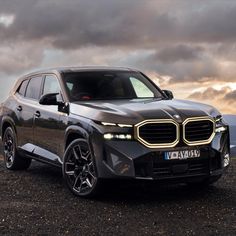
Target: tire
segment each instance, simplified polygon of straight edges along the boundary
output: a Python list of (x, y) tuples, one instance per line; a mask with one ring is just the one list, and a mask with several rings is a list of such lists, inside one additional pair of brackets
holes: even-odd
[(12, 170), (23, 170), (28, 169), (31, 163), (31, 159), (30, 158), (26, 158), (20, 155), (19, 154), (16, 147), (16, 136), (12, 128), (10, 127), (8, 127), (5, 131), (3, 136), (3, 140), (4, 158), (4, 163), (7, 169)]
[(89, 143), (84, 139), (77, 139), (70, 143), (65, 152), (63, 160), (63, 176), (66, 183), (71, 192), (77, 196), (84, 197), (91, 197), (97, 195), (100, 189), (100, 181), (97, 176), (96, 166), (90, 147)]

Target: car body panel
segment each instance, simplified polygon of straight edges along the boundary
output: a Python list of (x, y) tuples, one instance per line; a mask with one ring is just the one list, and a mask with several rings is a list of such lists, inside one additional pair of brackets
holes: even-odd
[(203, 104), (180, 100), (167, 100), (145, 99), (135, 99), (131, 100), (106, 101), (80, 102), (72, 103), (70, 107), (70, 112), (77, 115), (79, 110), (80, 116), (87, 117), (94, 120), (106, 122), (110, 122), (111, 120), (115, 123), (119, 123), (136, 124), (144, 120), (149, 119), (166, 119), (170, 118), (175, 120), (174, 115), (179, 115), (181, 119), (177, 121), (183, 121), (187, 118), (192, 117), (211, 116), (215, 116), (219, 115), (219, 112), (211, 106)]

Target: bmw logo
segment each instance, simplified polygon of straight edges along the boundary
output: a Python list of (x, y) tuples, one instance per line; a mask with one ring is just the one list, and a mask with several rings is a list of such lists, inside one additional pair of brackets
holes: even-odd
[(179, 119), (180, 119), (180, 116), (178, 115), (173, 115), (174, 118)]

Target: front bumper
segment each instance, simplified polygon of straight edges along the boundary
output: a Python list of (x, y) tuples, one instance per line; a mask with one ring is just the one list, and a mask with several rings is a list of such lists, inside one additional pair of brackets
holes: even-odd
[[(137, 141), (104, 141), (100, 136), (100, 139), (96, 138), (97, 143), (92, 141), (95, 157), (98, 175), (99, 178), (122, 178), (141, 179), (179, 181), (189, 181), (199, 179), (204, 179), (215, 176), (221, 176), (225, 170), (224, 161), (225, 155), (229, 153), (229, 136), (227, 131), (223, 133), (217, 133), (210, 144), (206, 145), (191, 147), (184, 145), (166, 149), (151, 149), (146, 147)], [(165, 160), (164, 155), (165, 151), (173, 151), (195, 149), (200, 149), (200, 157), (181, 160)]]

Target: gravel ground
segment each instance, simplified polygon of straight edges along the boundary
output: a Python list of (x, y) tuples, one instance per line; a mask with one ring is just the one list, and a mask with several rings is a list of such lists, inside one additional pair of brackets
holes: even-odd
[(155, 184), (145, 185), (142, 183), (116, 182), (106, 187), (110, 187), (98, 198), (90, 200), (77, 198), (70, 193), (64, 185), (60, 170), (46, 165), (33, 162), (32, 166), (26, 171), (7, 171), (3, 166), (2, 156), (0, 158), (0, 235), (236, 235), (236, 159), (233, 159), (227, 174), (216, 184), (206, 189), (192, 189), (184, 185), (172, 186), (174, 185), (162, 186)]

